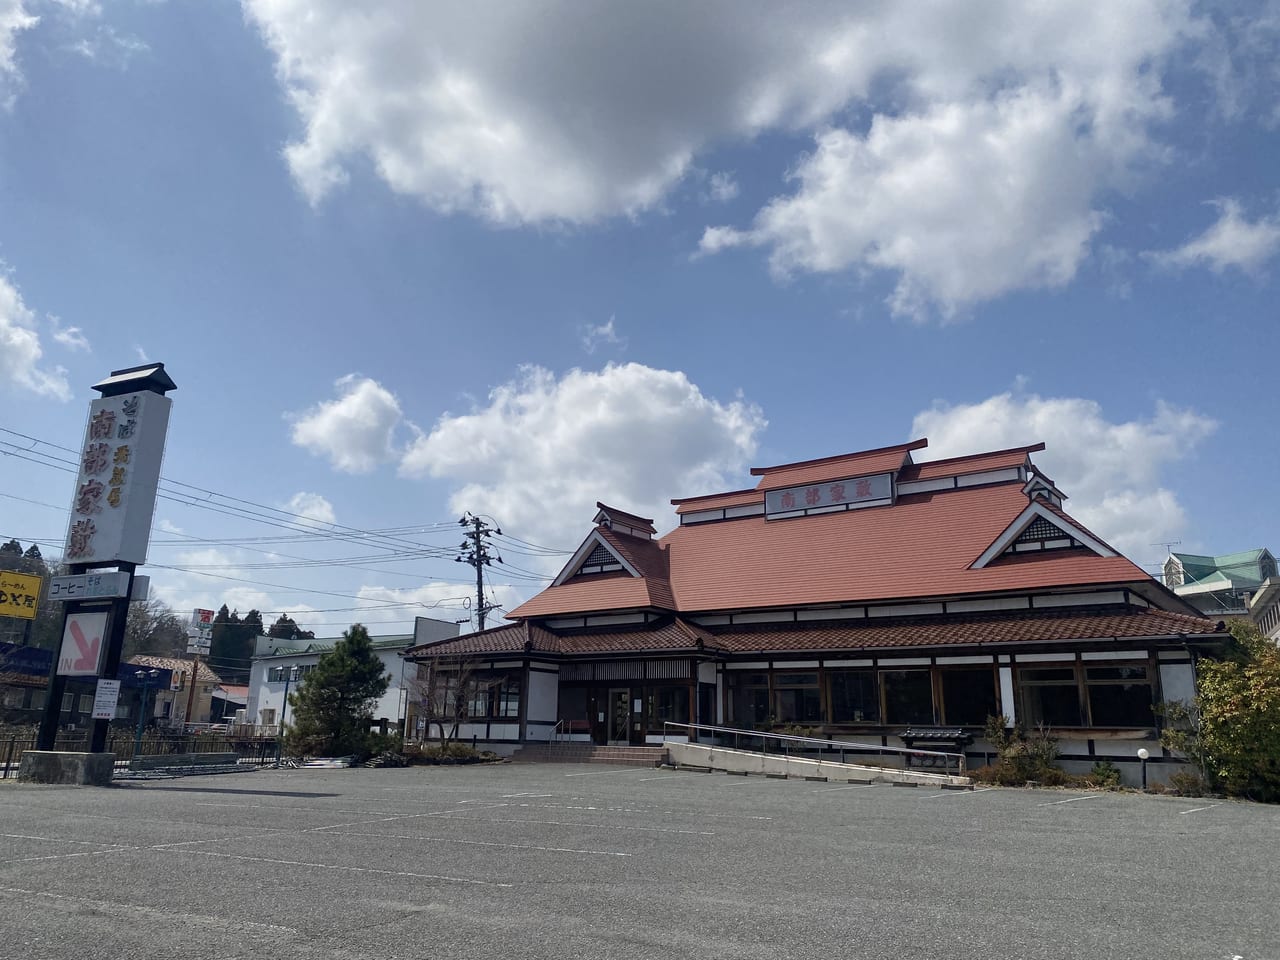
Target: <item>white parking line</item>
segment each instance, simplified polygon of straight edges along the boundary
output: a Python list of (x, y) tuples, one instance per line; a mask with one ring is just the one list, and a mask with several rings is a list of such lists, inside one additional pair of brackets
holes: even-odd
[(996, 788), (990, 787), (970, 790), (945, 791), (923, 798), (926, 799), (935, 799), (941, 797), (951, 797), (969, 795), (985, 792), (988, 792)]
[(513, 884), (441, 875), (435, 875), (361, 867), (288, 860), (221, 853), (209, 851), (189, 851), (194, 854), (243, 861), (318, 868), (331, 870), (444, 881), (463, 884), (510, 888)]
[(1077, 801), (1097, 798), (1099, 795), (1087, 795), (1061, 800), (1037, 804), (1037, 806), (1043, 806), (1063, 804)]
[(691, 835), (698, 836), (715, 836), (715, 831), (700, 831), (653, 827), (645, 827), (612, 823), (596, 824), (583, 821), (564, 821), (516, 819), (502, 820), (490, 818), (469, 817), (448, 815), (441, 815), (437, 818), (468, 822), (512, 825), (525, 824), (555, 825), (594, 830), (627, 831)]
[(631, 770), (608, 770), (604, 771), (595, 771), (567, 774), (563, 776), (570, 777), (602, 776), (609, 775), (616, 775), (624, 773), (632, 773), (637, 771)]
[(468, 840), (458, 838), (405, 835), (393, 835), (351, 832), (336, 835), (344, 837), (371, 838), (394, 840), (405, 840), (496, 847), (504, 848), (601, 856), (632, 857), (631, 853), (604, 850), (550, 847), (524, 844), (506, 843), (494, 841)]
[(1214, 803), (1206, 806), (1180, 811), (1180, 815), (1185, 815), (1208, 810), (1220, 805), (1220, 804)]

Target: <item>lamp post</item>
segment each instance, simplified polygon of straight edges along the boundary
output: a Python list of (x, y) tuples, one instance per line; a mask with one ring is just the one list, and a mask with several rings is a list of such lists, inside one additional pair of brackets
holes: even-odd
[(1147, 762), (1150, 755), (1148, 750), (1144, 747), (1137, 749), (1137, 755), (1141, 762), (1141, 783), (1143, 791), (1146, 791), (1148, 783), (1147, 778)]
[(277, 764), (280, 759), (284, 732), (285, 718), (287, 713), (289, 689), (290, 684), (297, 681), (299, 668), (295, 663), (285, 675), (284, 699), (282, 705), (277, 737)]
[(159, 671), (155, 669), (149, 670), (139, 670), (135, 672), (135, 678), (141, 683), (142, 689), (138, 720), (135, 739), (134, 752), (135, 758), (140, 753), (146, 715), (147, 696), (150, 681), (158, 677)]

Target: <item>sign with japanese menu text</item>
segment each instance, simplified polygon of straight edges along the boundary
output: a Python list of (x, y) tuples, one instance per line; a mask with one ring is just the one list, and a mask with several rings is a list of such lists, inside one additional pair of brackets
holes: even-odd
[(148, 390), (92, 400), (82, 445), (63, 560), (73, 564), (120, 562), (141, 564), (145, 562), (172, 400)]

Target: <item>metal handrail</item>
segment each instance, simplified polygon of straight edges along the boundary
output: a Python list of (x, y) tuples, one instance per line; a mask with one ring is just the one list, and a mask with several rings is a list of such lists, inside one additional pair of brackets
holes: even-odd
[[(911, 756), (929, 756), (942, 757), (955, 760), (960, 776), (965, 774), (965, 758), (963, 753), (937, 751), (828, 739), (823, 739), (762, 731), (722, 727), (713, 725), (682, 723), (671, 721), (664, 721), (663, 741), (669, 738), (668, 728), (674, 727), (684, 729), (734, 735), (735, 739), (742, 736), (762, 738), (761, 752), (767, 754), (765, 743), (767, 739), (775, 739), (781, 742), (809, 744), (828, 750), (839, 748), (841, 753), (840, 764), (845, 762), (846, 751), (852, 750), (882, 753), (886, 752), (905, 754)], [(837, 762), (823, 759), (820, 755), (815, 762)]]

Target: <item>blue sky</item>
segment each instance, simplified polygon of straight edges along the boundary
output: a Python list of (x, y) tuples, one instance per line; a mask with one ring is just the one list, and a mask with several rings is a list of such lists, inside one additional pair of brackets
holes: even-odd
[[(1280, 544), (1274, 496), (1277, 271), (1280, 264), (1280, 4), (1048, 3), (793, 5), (783, 23), (770, 5), (656, 3), (592, 11), (577, 3), (531, 3), (480, 16), (467, 4), (0, 0), (0, 535), (60, 553), (73, 477), (55, 462), (78, 444), (91, 385), (112, 369), (160, 359), (178, 384), (164, 470), (178, 499), (159, 502), (149, 565), (157, 595), (176, 606), (258, 607), (332, 635), (354, 619), (405, 630), (415, 613), (462, 619), (469, 569), (420, 548), (454, 549), (462, 511), (491, 516), (509, 538), (570, 551), (586, 536), (597, 499), (672, 523), (669, 498), (750, 486), (749, 468), (929, 437), (931, 457), (1046, 441), (1037, 461), (1061, 484), (1073, 514), (1151, 570), (1174, 540), (1182, 551), (1217, 553)], [(504, 540), (490, 594), (508, 608), (531, 593), (564, 556)]]

